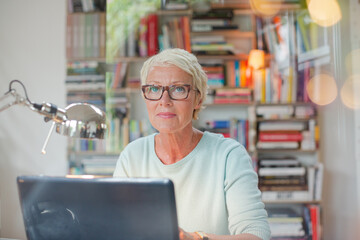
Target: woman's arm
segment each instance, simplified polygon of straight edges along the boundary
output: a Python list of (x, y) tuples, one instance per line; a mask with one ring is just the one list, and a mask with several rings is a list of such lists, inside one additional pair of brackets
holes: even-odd
[[(244, 234), (232, 235), (222, 235), (206, 234), (206, 235), (208, 238), (208, 240), (261, 240), (261, 239), (254, 235), (245, 233)], [(179, 236), (180, 240), (202, 240), (206, 238), (201, 238), (201, 236), (195, 232), (192, 233), (186, 232), (180, 228), (179, 229)]]

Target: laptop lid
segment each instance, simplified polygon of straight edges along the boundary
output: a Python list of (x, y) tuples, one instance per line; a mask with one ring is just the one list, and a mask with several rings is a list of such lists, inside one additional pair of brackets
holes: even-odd
[(19, 176), (17, 182), (23, 217), (28, 240), (56, 240), (60, 239), (75, 240), (81, 239), (92, 240), (120, 239), (129, 240), (178, 240), (179, 236), (173, 183), (168, 179), (138, 178), (103, 178), (87, 179), (41, 176)]

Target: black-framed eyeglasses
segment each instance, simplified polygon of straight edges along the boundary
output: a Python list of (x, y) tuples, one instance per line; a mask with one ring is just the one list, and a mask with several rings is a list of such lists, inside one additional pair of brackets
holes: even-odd
[(198, 91), (197, 89), (191, 89), (191, 85), (189, 84), (185, 84), (181, 85), (172, 85), (168, 86), (154, 85), (143, 85), (142, 87), (142, 91), (145, 98), (145, 99), (149, 100), (156, 101), (161, 99), (165, 90), (168, 92), (170, 99), (175, 100), (183, 100), (187, 99), (191, 90)]

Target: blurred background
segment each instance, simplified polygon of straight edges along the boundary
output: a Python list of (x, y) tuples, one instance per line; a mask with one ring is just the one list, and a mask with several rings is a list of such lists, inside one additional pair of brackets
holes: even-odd
[[(228, 6), (232, 4), (245, 4), (245, 9), (233, 15), (241, 16), (234, 22), (237, 30), (241, 31), (240, 26), (244, 26), (242, 16), (252, 16), (254, 21), (251, 27), (255, 33), (253, 42), (248, 47), (246, 42), (231, 40), (235, 35), (224, 33), (230, 52), (230, 56), (222, 56), (222, 63), (239, 58), (250, 62), (249, 58), (251, 50), (264, 50), (266, 67), (271, 69), (271, 75), (278, 70), (278, 76), (298, 76), (302, 74), (311, 74), (306, 84), (307, 100), (316, 110), (317, 117), (316, 124), (319, 128), (315, 157), (323, 166), (322, 196), (319, 201), (303, 201), (300, 205), (319, 205), (321, 210), (321, 225), (319, 229), (322, 239), (359, 239), (360, 185), (360, 69), (358, 65), (360, 58), (360, 2), (356, 0), (262, 1), (219, 1), (212, 1), (217, 6)], [(80, 14), (73, 3), (83, 3), (81, 12), (104, 11), (106, 9), (86, 8), (86, 1), (9, 0), (0, 0), (0, 95), (9, 90), (9, 82), (14, 79), (22, 80), (26, 88), (30, 99), (35, 102), (50, 102), (64, 108), (68, 105), (72, 90), (64, 80), (76, 81), (69, 76), (69, 62), (88, 60), (108, 63), (104, 70), (111, 73), (103, 76), (102, 80), (106, 85), (108, 99), (121, 102), (124, 94), (130, 97), (125, 108), (119, 106), (109, 114), (110, 119), (116, 116), (120, 119), (118, 123), (131, 128), (131, 119), (138, 119), (147, 134), (153, 131), (146, 121), (146, 112), (140, 96), (135, 90), (138, 86), (138, 70), (145, 57), (153, 53), (141, 54), (141, 47), (136, 47), (132, 54), (128, 41), (131, 36), (131, 31), (122, 29), (125, 23), (136, 22), (134, 28), (138, 28), (142, 18), (157, 10), (160, 17), (170, 18), (179, 14), (190, 16), (194, 13), (188, 9), (197, 8), (200, 16), (210, 5), (209, 1), (194, 1), (190, 4), (186, 1), (142, 1), (143, 7), (134, 11), (134, 6), (127, 1), (107, 1), (106, 56), (85, 57), (68, 52), (67, 37), (68, 24), (72, 15)], [(81, 142), (75, 142), (57, 134), (51, 135), (45, 156), (40, 152), (51, 125), (50, 121), (46, 123), (40, 115), (35, 114), (26, 107), (18, 105), (0, 113), (0, 237), (26, 239), (22, 218), (16, 183), (16, 177), (20, 175), (49, 175), (60, 176), (85, 173), (75, 164), (80, 161), (82, 165), (100, 152), (76, 155), (76, 147), (81, 148)], [(276, 25), (277, 20), (283, 23), (299, 22), (298, 14), (301, 9), (306, 9), (308, 16), (303, 22), (312, 21), (318, 28), (316, 35), (319, 46), (327, 46), (318, 61), (311, 62), (304, 53), (308, 50), (305, 43), (298, 45), (301, 40), (296, 37), (292, 45), (291, 38), (282, 40), (287, 43), (273, 45), (267, 40), (266, 29), (274, 24), (272, 30), (281, 25)], [(127, 90), (115, 91), (108, 86), (115, 81), (116, 67), (121, 70), (120, 62), (127, 65)], [(212, 124), (216, 124), (217, 106), (210, 104), (197, 123), (200, 128), (207, 129)], [(103, 141), (115, 145), (104, 156), (103, 163), (115, 162), (121, 149), (129, 139), (121, 135), (121, 143), (108, 139)], [(263, 100), (257, 91), (255, 82), (252, 86), (254, 101), (259, 101), (265, 105), (284, 105), (280, 99)], [(289, 24), (278, 31), (277, 41), (285, 36), (282, 31), (289, 31), (298, 36), (301, 27), (293, 27)], [(214, 65), (212, 53), (209, 52), (199, 59), (207, 66)], [(265, 155), (258, 151), (253, 157), (256, 167), (261, 157), (277, 155), (277, 151)], [(307, 61), (314, 66), (320, 65), (315, 72), (301, 73), (307, 66)], [(203, 50), (192, 41), (191, 49), (201, 56)], [(194, 27), (190, 35), (194, 38), (202, 35)], [(298, 8), (286, 11), (291, 4), (297, 4)], [(291, 66), (296, 66), (297, 75), (292, 75), (294, 70), (289, 70)], [(283, 63), (287, 66), (285, 72), (280, 71)], [(307, 160), (306, 154), (300, 153), (300, 158)], [(127, 104), (132, 105), (131, 112), (127, 112)], [(245, 110), (245, 118), (250, 118), (251, 114)], [(99, 92), (88, 85), (88, 91)], [(256, 75), (256, 69), (252, 70), (252, 80)], [(159, 31), (165, 31), (159, 22)], [(311, 38), (313, 31), (309, 36), (308, 42), (312, 42)], [(121, 49), (127, 49), (127, 53), (121, 53)], [(103, 171), (111, 172), (111, 166)], [(244, 113), (239, 113), (239, 118), (244, 117)], [(229, 82), (225, 82), (224, 88), (228, 87)], [(22, 89), (17, 87), (18, 92), (22, 94)], [(288, 99), (291, 103), (299, 100)], [(96, 2), (104, 5), (104, 0)], [(210, 94), (209, 99), (216, 98)], [(243, 38), (242, 34), (235, 38)], [(251, 63), (255, 68), (257, 63)], [(129, 119), (123, 116), (129, 114)], [(249, 152), (254, 151), (249, 147)], [(133, 21), (131, 14), (135, 16)]]

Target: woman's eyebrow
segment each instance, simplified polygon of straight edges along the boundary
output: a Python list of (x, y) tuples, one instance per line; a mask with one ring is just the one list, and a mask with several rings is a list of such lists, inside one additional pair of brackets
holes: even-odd
[(177, 81), (172, 82), (168, 85), (163, 85), (159, 82), (155, 81), (151, 81), (146, 83), (148, 85), (158, 85), (163, 86), (178, 85), (189, 85), (193, 84), (191, 82)]

